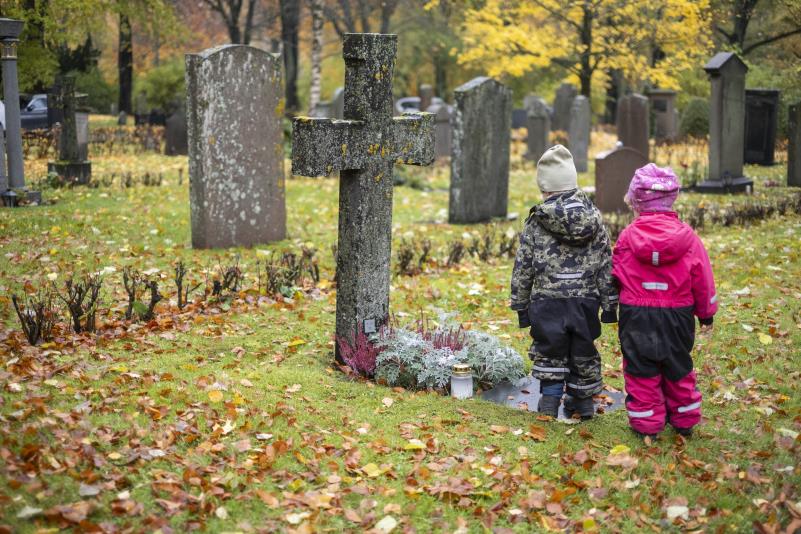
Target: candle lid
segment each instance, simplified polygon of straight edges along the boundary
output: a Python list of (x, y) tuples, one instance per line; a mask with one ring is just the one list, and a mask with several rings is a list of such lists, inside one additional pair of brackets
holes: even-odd
[(452, 368), (453, 374), (457, 376), (467, 376), (472, 375), (471, 367), (467, 364), (455, 364)]

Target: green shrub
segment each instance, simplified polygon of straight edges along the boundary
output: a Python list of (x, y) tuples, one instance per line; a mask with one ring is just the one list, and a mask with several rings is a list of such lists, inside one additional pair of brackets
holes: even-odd
[(180, 57), (158, 66), (150, 69), (135, 81), (134, 94), (144, 93), (147, 99), (148, 108), (161, 110), (167, 113), (171, 113), (185, 100), (184, 64)]
[(118, 96), (118, 86), (110, 83), (105, 80), (99, 70), (96, 67), (86, 72), (79, 72), (75, 71), (71, 72), (75, 77), (75, 85), (77, 93), (84, 93), (88, 95), (85, 104), (93, 111), (103, 113), (109, 113), (111, 105), (117, 102)]
[(682, 136), (687, 136), (699, 138), (705, 138), (709, 132), (709, 104), (707, 100), (700, 98), (694, 98), (689, 101), (682, 114), (680, 124), (680, 132)]

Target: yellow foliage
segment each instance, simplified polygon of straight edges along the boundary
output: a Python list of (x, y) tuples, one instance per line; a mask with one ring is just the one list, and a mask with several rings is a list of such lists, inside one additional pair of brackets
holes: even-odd
[(591, 2), (584, 0), (487, 0), (483, 7), (466, 11), (463, 29), (464, 49), (457, 60), (460, 64), (483, 70), (490, 76), (502, 79), (520, 77), (536, 69), (557, 65), (565, 67), (570, 73), (589, 80), (594, 74), (616, 69), (621, 70), (629, 82), (636, 86), (644, 84), (666, 88), (677, 88), (677, 75), (688, 68), (697, 68), (709, 54), (711, 43), (709, 32), (711, 14), (708, 0), (598, 0)]

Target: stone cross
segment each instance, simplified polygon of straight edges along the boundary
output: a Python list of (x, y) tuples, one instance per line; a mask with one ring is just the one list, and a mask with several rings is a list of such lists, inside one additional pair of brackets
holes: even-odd
[(429, 113), (415, 113), (393, 118), (392, 80), (397, 46), (397, 36), (381, 34), (346, 34), (343, 41), (343, 54), (345, 61), (344, 120), (298, 117), (293, 120), (292, 145), (292, 173), (303, 176), (321, 176), (340, 170), (337, 282), (336, 333), (339, 338), (352, 339), (358, 330), (368, 334), (377, 332), (389, 317), (389, 301), (393, 184), (393, 164), (430, 165), (434, 159), (434, 116)]

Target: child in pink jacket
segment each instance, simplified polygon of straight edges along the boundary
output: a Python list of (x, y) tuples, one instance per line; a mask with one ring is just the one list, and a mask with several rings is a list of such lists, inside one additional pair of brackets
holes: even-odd
[(702, 329), (711, 329), (718, 306), (712, 269), (707, 253), (700, 239), (689, 226), (680, 221), (672, 206), (679, 193), (679, 183), (671, 168), (662, 168), (650, 163), (635, 172), (625, 199), (636, 214), (636, 218), (620, 235), (613, 253), (613, 274), (620, 288), (619, 336), (623, 358), (627, 410), (631, 427), (638, 435), (654, 437), (664, 429), (666, 421), (681, 435), (689, 437), (701, 418), (701, 395), (696, 386), (696, 377), (690, 353), (695, 339), (695, 316), (699, 319)]

